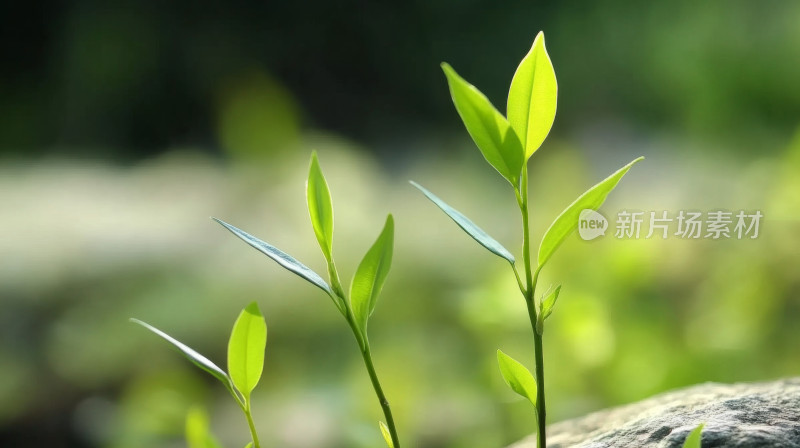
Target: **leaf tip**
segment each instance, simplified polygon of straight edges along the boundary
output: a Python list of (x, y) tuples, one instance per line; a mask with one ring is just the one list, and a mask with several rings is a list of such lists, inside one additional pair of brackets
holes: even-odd
[(446, 62), (441, 62), (440, 66), (444, 72), (448, 80), (449, 81), (454, 78), (458, 76), (452, 66)]
[(496, 353), (497, 355), (498, 362), (502, 362), (500, 361), (508, 357), (501, 349), (497, 349)]
[(257, 301), (252, 301), (245, 307), (245, 311), (251, 314), (259, 317), (263, 317), (263, 316), (259, 307)]

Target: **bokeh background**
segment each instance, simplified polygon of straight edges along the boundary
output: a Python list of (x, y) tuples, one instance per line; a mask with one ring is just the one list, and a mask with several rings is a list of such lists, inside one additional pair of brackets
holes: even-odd
[(203, 406), (224, 446), (244, 446), (248, 428), (225, 390), (154, 336), (126, 321), (133, 316), (154, 324), (224, 365), (228, 331), (242, 306), (257, 299), (270, 328), (265, 374), (255, 394), (254, 414), (265, 446), (300, 448), (381, 446), (376, 423), (381, 416), (350, 333), (326, 296), (239, 241), (207, 218), (216, 215), (278, 245), (321, 273), (325, 267), (305, 210), (304, 185), (310, 151), (317, 149), (331, 188), (336, 212), (335, 255), (347, 280), (391, 211), (398, 222), (394, 265), (370, 326), (375, 361), (394, 408), (402, 438), (409, 447), (483, 448), (507, 445), (533, 431), (533, 410), (505, 387), (494, 362), (497, 347), (532, 367), (532, 344), (525, 309), (508, 266), (477, 245), (406, 182), (411, 178), (430, 188), (518, 254), (520, 221), (509, 186), (487, 165), (462, 128), (438, 64), (446, 60), (503, 110), (511, 76), (539, 30), (544, 30), (559, 82), (558, 118), (548, 140), (531, 160), (532, 231), (537, 240), (552, 220), (577, 194), (640, 154), (648, 158), (629, 173), (601, 210), (612, 220), (618, 211), (760, 211), (764, 215), (758, 239), (617, 239), (610, 235), (588, 243), (571, 236), (542, 274), (541, 285), (564, 284), (558, 305), (545, 330), (545, 350), (549, 419), (556, 421), (698, 382), (764, 380), (799, 374), (800, 215), (800, 2), (618, 2), (539, 4), (526, 1), (405, 1), (400, 7), (371, 2), (161, 2), (76, 0), (0, 3), (0, 447), (180, 447), (187, 408)]

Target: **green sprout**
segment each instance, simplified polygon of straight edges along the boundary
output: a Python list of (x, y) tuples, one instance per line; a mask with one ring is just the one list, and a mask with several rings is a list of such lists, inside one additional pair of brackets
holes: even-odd
[(327, 263), (330, 285), (319, 275), (289, 255), (273, 246), (221, 220), (213, 219), (252, 247), (275, 261), (283, 267), (321, 289), (327, 294), (346, 321), (356, 340), (374, 390), (384, 414), (386, 422), (379, 422), (379, 428), (387, 445), (391, 448), (401, 448), (390, 406), (380, 383), (373, 363), (367, 331), (368, 321), (375, 308), (378, 298), (391, 266), (393, 252), (394, 230), (394, 223), (392, 215), (388, 215), (382, 231), (357, 268), (350, 285), (349, 296), (344, 292), (332, 253), (333, 219), (333, 211), (330, 192), (327, 183), (320, 167), (316, 153), (312, 153), (306, 191), (308, 208), (314, 232)]
[(702, 423), (692, 430), (684, 441), (683, 448), (701, 448), (702, 432), (706, 423)]
[(541, 32), (536, 36), (531, 49), (521, 62), (512, 79), (507, 101), (507, 117), (503, 116), (479, 90), (459, 76), (447, 62), (442, 65), (455, 107), (472, 139), (485, 158), (512, 186), (522, 217), (522, 254), (524, 273), (524, 283), (517, 266), (515, 257), (502, 245), (462, 214), (417, 183), (410, 182), (451, 218), (463, 230), (480, 244), (509, 263), (526, 304), (533, 333), (535, 353), (535, 377), (521, 364), (499, 350), (498, 360), (503, 378), (514, 391), (526, 398), (534, 405), (537, 415), (536, 425), (538, 430), (537, 447), (546, 448), (546, 414), (542, 341), (545, 320), (552, 312), (562, 287), (557, 287), (545, 297), (536, 298), (536, 288), (539, 274), (556, 250), (577, 227), (581, 212), (586, 209), (597, 210), (603, 203), (610, 192), (633, 165), (644, 158), (637, 158), (581, 195), (559, 215), (547, 230), (542, 238), (534, 265), (531, 258), (528, 206), (528, 160), (540, 147), (549, 133), (555, 118), (557, 98), (557, 83), (553, 66), (545, 47), (544, 36)]
[[(191, 348), (160, 330), (140, 320), (131, 318), (131, 321), (144, 327), (169, 342), (194, 364), (209, 373), (223, 383), (244, 413), (250, 430), (252, 441), (245, 447), (260, 448), (260, 443), (251, 412), (251, 393), (259, 382), (263, 369), (265, 348), (267, 340), (267, 325), (256, 302), (251, 302), (240, 314), (234, 324), (228, 344), (228, 373), (207, 358)], [(201, 411), (193, 408), (187, 416), (186, 433), (189, 448), (219, 448), (219, 444), (208, 429), (208, 417)]]

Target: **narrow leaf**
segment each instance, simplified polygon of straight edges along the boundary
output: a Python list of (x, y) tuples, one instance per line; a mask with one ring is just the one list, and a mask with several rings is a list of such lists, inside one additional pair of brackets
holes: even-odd
[(249, 442), (244, 448), (253, 448), (253, 442)]
[(639, 157), (620, 169), (609, 177), (594, 186), (584, 193), (563, 211), (556, 219), (547, 230), (540, 244), (538, 255), (538, 264), (540, 268), (546, 263), (560, 245), (577, 227), (581, 211), (585, 209), (597, 210), (603, 203), (608, 195), (634, 164), (644, 159), (644, 157)]
[(546, 319), (552, 313), (553, 309), (561, 290), (561, 285), (559, 285), (542, 301), (540, 314), (542, 315), (542, 320)]
[(524, 161), (524, 151), (519, 138), (503, 115), (494, 108), (490, 102), (479, 90), (459, 76), (448, 63), (442, 63), (442, 67), (447, 78), (453, 102), (468, 132), (488, 162), (502, 175), (510, 182), (515, 189), (519, 187), (519, 179)]
[(307, 201), (308, 208), (313, 228), (317, 239), (325, 257), (330, 263), (332, 250), (333, 220), (333, 212), (330, 193), (326, 180), (321, 170), (318, 160), (316, 152), (312, 153), (307, 183), (306, 187)]
[(289, 255), (273, 246), (223, 221), (216, 218), (211, 218), (226, 228), (235, 235), (257, 250), (261, 252), (269, 257), (288, 270), (303, 278), (321, 289), (334, 298), (333, 292), (330, 287), (319, 275)]
[(511, 253), (503, 246), (461, 213), (450, 206), (435, 195), (420, 185), (412, 181), (410, 183), (419, 190), (455, 222), (463, 230), (485, 248), (491, 252), (507, 260), (512, 264), (515, 264), (515, 259)]
[(383, 421), (379, 421), (379, 424), (380, 430), (384, 439), (387, 444), (388, 448), (394, 448), (394, 445), (391, 436), (391, 434), (387, 426)]
[(144, 327), (164, 339), (178, 349), (184, 356), (201, 369), (209, 373), (230, 388), (232, 383), (228, 375), (220, 368), (204, 356), (184, 344), (158, 329), (144, 322), (134, 318), (128, 320)]
[(535, 39), (531, 49), (521, 62), (512, 80), (508, 97), (507, 110), (508, 120), (518, 136), (523, 146), (526, 160), (541, 146), (548, 134), (555, 119), (557, 104), (557, 82), (553, 66), (546, 49), (545, 44), (544, 34), (539, 32)]
[(185, 433), (188, 448), (220, 448), (222, 447), (210, 431), (209, 426), (209, 420), (205, 411), (198, 407), (192, 407), (187, 414)]
[(498, 362), (501, 373), (507, 385), (516, 393), (526, 398), (535, 406), (537, 405), (537, 388), (536, 381), (530, 371), (520, 363), (515, 360), (498, 349), (497, 354)]
[(704, 423), (702, 423), (691, 431), (687, 437), (683, 445), (683, 448), (701, 448), (702, 431), (704, 427)]
[(228, 346), (228, 369), (233, 383), (247, 400), (260, 379), (262, 373), (264, 361), (264, 353), (267, 340), (267, 325), (256, 302), (252, 302), (241, 312), (233, 326)]
[(390, 213), (387, 217), (383, 230), (376, 241), (366, 254), (357, 269), (351, 282), (350, 295), (351, 304), (356, 323), (362, 334), (366, 337), (367, 320), (374, 310), (378, 297), (390, 269), (393, 255), (394, 225), (393, 217)]

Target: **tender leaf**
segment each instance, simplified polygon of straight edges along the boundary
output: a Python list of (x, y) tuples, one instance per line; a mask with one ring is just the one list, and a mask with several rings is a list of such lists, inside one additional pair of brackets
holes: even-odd
[(555, 119), (557, 104), (557, 82), (553, 66), (546, 49), (545, 44), (544, 34), (540, 31), (535, 39), (531, 49), (521, 62), (512, 80), (508, 97), (507, 110), (508, 120), (518, 136), (523, 146), (526, 160), (539, 148), (547, 136)]
[(383, 230), (376, 241), (366, 254), (357, 269), (351, 282), (350, 295), (351, 306), (358, 327), (364, 336), (366, 335), (367, 320), (374, 310), (378, 297), (391, 266), (393, 252), (394, 226), (393, 216), (388, 214)]
[(391, 434), (387, 426), (383, 421), (379, 421), (379, 426), (383, 437), (389, 448), (394, 448), (394, 445), (391, 436)]
[(553, 309), (561, 290), (561, 285), (559, 285), (542, 301), (541, 308), (542, 320), (546, 319), (552, 313)]
[(232, 382), (247, 400), (260, 379), (263, 369), (265, 348), (267, 340), (267, 325), (256, 302), (252, 302), (241, 312), (233, 326), (228, 346), (228, 369)]
[(244, 448), (253, 448), (253, 442), (249, 442)]
[(488, 162), (516, 188), (519, 188), (519, 179), (524, 161), (524, 151), (519, 139), (509, 123), (492, 105), (489, 101), (479, 90), (459, 76), (447, 63), (442, 63), (442, 67), (446, 75), (454, 104), (468, 132)]
[(687, 437), (683, 445), (683, 448), (701, 448), (702, 431), (704, 427), (704, 423), (702, 423), (691, 431)]
[(313, 228), (317, 239), (325, 257), (330, 262), (331, 258), (333, 227), (333, 212), (330, 193), (326, 180), (321, 170), (318, 160), (316, 152), (312, 153), (307, 183), (306, 187), (307, 203)]
[(609, 177), (594, 186), (584, 193), (563, 211), (556, 219), (547, 230), (540, 244), (538, 255), (538, 264), (540, 268), (546, 263), (560, 245), (577, 227), (581, 211), (585, 209), (597, 210), (603, 203), (608, 195), (634, 164), (644, 159), (644, 157), (639, 157), (620, 169)]
[(222, 382), (229, 388), (232, 384), (228, 374), (208, 359), (194, 350), (160, 330), (144, 322), (134, 318), (128, 320), (144, 327), (167, 341), (177, 348), (184, 356), (201, 369), (209, 373)]
[(543, 328), (545, 319), (551, 314), (556, 301), (560, 293), (561, 285), (559, 285), (556, 289), (548, 294), (539, 304), (539, 310), (536, 317), (536, 325), (535, 329), (538, 334), (543, 334)]
[(261, 252), (269, 257), (288, 270), (303, 278), (321, 289), (334, 298), (333, 292), (330, 287), (319, 275), (289, 255), (273, 246), (223, 221), (216, 218), (211, 218), (226, 228), (235, 235), (257, 250)]
[(503, 246), (461, 213), (450, 206), (435, 195), (420, 185), (410, 180), (411, 184), (418, 189), (444, 212), (463, 230), (480, 244), (491, 252), (507, 260), (512, 264), (515, 264), (515, 259), (511, 253)]
[(209, 420), (205, 411), (198, 407), (192, 407), (187, 414), (185, 431), (188, 448), (221, 448), (220, 444), (211, 433), (209, 427)]
[(498, 349), (497, 354), (498, 362), (501, 373), (506, 383), (516, 393), (526, 398), (535, 406), (537, 405), (537, 386), (536, 381), (530, 371), (520, 363), (515, 360)]

